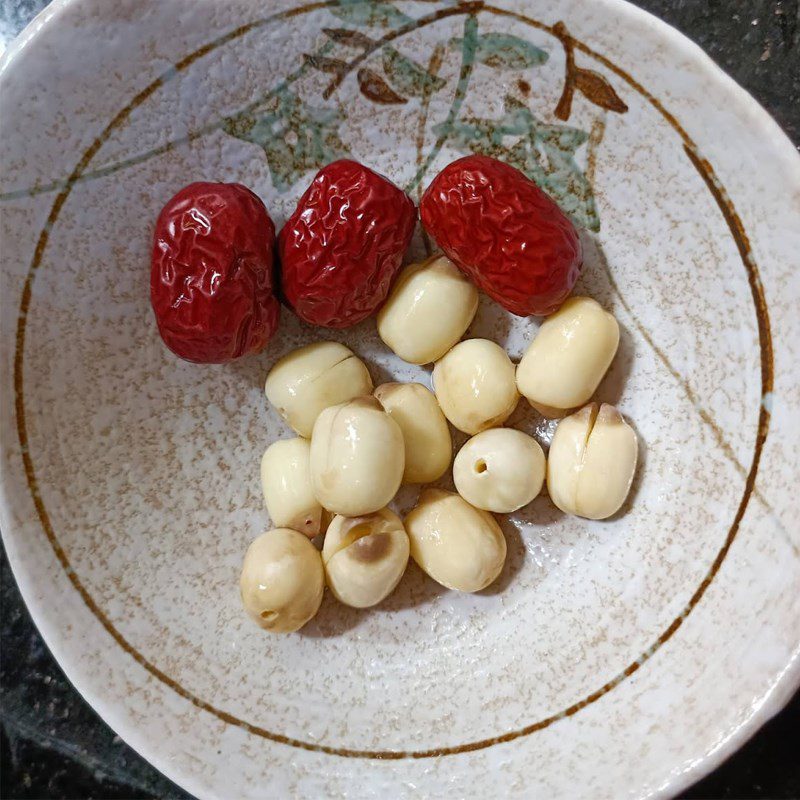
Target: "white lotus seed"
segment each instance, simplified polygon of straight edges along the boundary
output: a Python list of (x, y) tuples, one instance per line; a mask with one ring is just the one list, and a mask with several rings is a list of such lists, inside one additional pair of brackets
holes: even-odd
[(251, 543), (245, 555), (240, 581), (240, 591), (245, 610), (262, 628), (274, 633), (286, 633), (298, 630), (316, 614), (322, 599), (324, 587), (324, 571), (320, 554), (308, 538), (296, 531), (284, 528), (280, 528), (263, 533)]
[(267, 398), (296, 433), (304, 437), (310, 437), (316, 417), (326, 408), (372, 392), (373, 383), (364, 363), (342, 344), (330, 341), (322, 341), (296, 349), (279, 360), (267, 376), (265, 390)]
[(466, 592), (477, 592), (491, 584), (500, 574), (506, 558), (506, 540), (498, 524), (491, 514), (472, 506), (458, 494), (436, 489), (426, 489), (421, 494), (416, 507), (406, 516), (405, 525), (410, 541), (411, 556), (423, 571), (439, 583), (449, 588)]
[(447, 419), (458, 429), (471, 435), (486, 429), (500, 425), (510, 416), (517, 404), (519, 397), (516, 386), (514, 366), (505, 351), (494, 342), (484, 339), (470, 339), (459, 343), (437, 362), (433, 371), (433, 381), (436, 397)]
[(322, 508), (314, 495), (311, 484), (309, 459), (310, 447), (308, 440), (300, 438), (275, 441), (266, 449), (261, 462), (261, 478), (264, 497), (268, 512), (274, 525), (281, 528), (291, 528), (313, 539), (321, 531)]
[(556, 506), (565, 512), (591, 519), (604, 519), (616, 513), (625, 501), (632, 483), (637, 463), (638, 447), (636, 434), (616, 408), (610, 405), (592, 403), (562, 420), (557, 426), (548, 455), (547, 484), (549, 494)]
[(401, 483), (405, 465), (404, 442), (400, 427), (384, 410), (378, 400), (370, 395), (325, 409), (318, 417), (313, 429), (310, 453), (311, 480), (315, 495), (322, 506), (337, 514), (348, 516), (359, 516), (375, 512), (387, 505), (395, 495)]
[(426, 387), (417, 383), (386, 383), (377, 388), (374, 394), (386, 411), (397, 423), (402, 431), (405, 447), (405, 469), (403, 479), (404, 483), (429, 483), (437, 480), (448, 469), (452, 456), (452, 442), (449, 428), (435, 397)]
[(387, 346), (405, 361), (415, 364), (426, 364), (437, 360), (456, 344), (472, 322), (478, 306), (478, 290), (446, 256), (437, 255), (425, 261), (407, 266), (400, 275), (377, 318), (378, 333)]
[(453, 476), (456, 488), (463, 498), (475, 507), (497, 513), (510, 513), (531, 502), (540, 492), (544, 481), (546, 467), (544, 453), (536, 440), (520, 431), (507, 428), (496, 428), (481, 432), (467, 441), (456, 456), (453, 467)]
[(517, 385), (520, 392), (536, 408), (546, 416), (555, 417), (561, 416), (560, 410), (574, 408), (588, 402), (615, 357), (619, 341), (619, 327), (615, 318), (589, 297), (571, 297), (558, 310), (544, 321), (517, 367)]
[(409, 541), (400, 517), (387, 509), (383, 509), (373, 514), (359, 517), (335, 516), (325, 537), (322, 555), (328, 585), (335, 597), (347, 605), (358, 608), (374, 606), (390, 594), (398, 584), (405, 570), (409, 555)]

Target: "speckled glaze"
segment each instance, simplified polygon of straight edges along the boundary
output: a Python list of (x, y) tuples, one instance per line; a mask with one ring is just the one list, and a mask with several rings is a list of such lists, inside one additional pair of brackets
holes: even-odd
[[(671, 795), (710, 769), (778, 709), (800, 680), (800, 424), (800, 270), (800, 158), (772, 121), (686, 40), (640, 11), (612, 0), (500, 0), (495, 4), (438, 2), (340, 3), (255, 2), (56, 0), (0, 62), (0, 211), (2, 227), (2, 532), (16, 577), (37, 624), (71, 680), (122, 737), (198, 797), (643, 797)], [(595, 397), (616, 404), (637, 428), (641, 461), (631, 499), (613, 519), (596, 523), (563, 516), (544, 495), (504, 520), (509, 557), (498, 582), (475, 596), (447, 592), (411, 565), (396, 591), (375, 609), (357, 611), (325, 597), (319, 615), (298, 634), (277, 639), (261, 632), (242, 612), (236, 585), (243, 552), (268, 523), (259, 488), (258, 462), (268, 442), (290, 433), (262, 397), (263, 378), (276, 358), (321, 334), (287, 314), (265, 353), (229, 365), (203, 366), (178, 361), (161, 344), (148, 304), (148, 268), (153, 219), (167, 198), (193, 179), (238, 181), (258, 192), (279, 227), (323, 161), (350, 155), (391, 178), (414, 196), (443, 165), (473, 148), (505, 157), (530, 172), (583, 227), (584, 268), (576, 288), (614, 312), (621, 325), (620, 352)], [(413, 379), (430, 386), (430, 370), (404, 364), (389, 354), (369, 320), (337, 337), (368, 361), (374, 382)], [(518, 360), (538, 323), (510, 316), (484, 297), (467, 336), (493, 338)], [(548, 443), (552, 426), (521, 403), (509, 422)], [(410, 257), (422, 258), (429, 243), (418, 232)], [(397, 510), (413, 506), (416, 489), (403, 489)]]

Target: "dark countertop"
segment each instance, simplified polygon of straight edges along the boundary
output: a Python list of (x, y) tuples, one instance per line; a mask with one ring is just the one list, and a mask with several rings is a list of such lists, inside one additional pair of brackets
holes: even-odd
[[(0, 757), (0, 798), (104, 798), (189, 798), (129, 748), (100, 719), (70, 685), (44, 645), (20, 597), (4, 553), (0, 547), (0, 674), (2, 738)], [(800, 6), (797, 0), (637, 0), (637, 4), (669, 22), (702, 46), (732, 77), (755, 96), (784, 128), (796, 146), (800, 141)], [(796, 742), (800, 741), (800, 692), (785, 709), (719, 769), (683, 794), (683, 798), (800, 798), (800, 759)], [(50, 0), (0, 0), (0, 40), (8, 41)]]

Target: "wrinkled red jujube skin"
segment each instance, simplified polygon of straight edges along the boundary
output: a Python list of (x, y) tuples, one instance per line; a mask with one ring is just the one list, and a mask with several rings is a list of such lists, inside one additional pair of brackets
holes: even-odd
[(436, 176), (424, 194), (419, 208), (423, 225), (447, 256), (482, 290), (509, 311), (519, 316), (546, 315), (555, 311), (568, 296), (578, 277), (582, 263), (582, 250), (577, 230), (552, 199), (520, 171), (498, 160), (485, 156), (473, 155), (452, 162)]
[(196, 182), (182, 189), (163, 207), (156, 224), (151, 265), (151, 301), (160, 334), (167, 347), (183, 359), (203, 363), (223, 363), (262, 350), (278, 328), (280, 305), (274, 294), (275, 229), (264, 205), (253, 192), (239, 184)]
[(279, 241), (282, 294), (288, 305), (304, 322), (331, 328), (345, 328), (360, 322), (376, 311), (386, 298), (410, 242), (416, 221), (416, 208), (408, 196), (387, 179), (351, 159), (331, 163), (320, 170), (280, 232)]

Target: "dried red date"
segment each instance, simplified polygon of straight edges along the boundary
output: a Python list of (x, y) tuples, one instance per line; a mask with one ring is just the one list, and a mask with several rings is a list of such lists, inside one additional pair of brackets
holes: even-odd
[(297, 315), (306, 322), (332, 328), (343, 328), (356, 324), (372, 314), (385, 299), (412, 236), (416, 219), (416, 209), (408, 196), (388, 180), (354, 161), (340, 160), (321, 169), (281, 231), (279, 237), (282, 290), (284, 298)]
[(201, 363), (222, 363), (262, 349), (273, 335), (278, 325), (280, 306), (273, 292), (275, 235), (274, 226), (261, 200), (243, 185), (199, 182), (185, 187), (164, 206), (156, 223), (151, 266), (151, 301), (160, 333), (166, 345), (181, 358)]
[(549, 196), (517, 169), (495, 159), (484, 156), (469, 156), (451, 163), (438, 174), (425, 192), (420, 205), (422, 223), (448, 257), (462, 269), (482, 290), (508, 310), (520, 316), (549, 314), (555, 311), (567, 297), (578, 277), (582, 261), (581, 244), (574, 226)]

